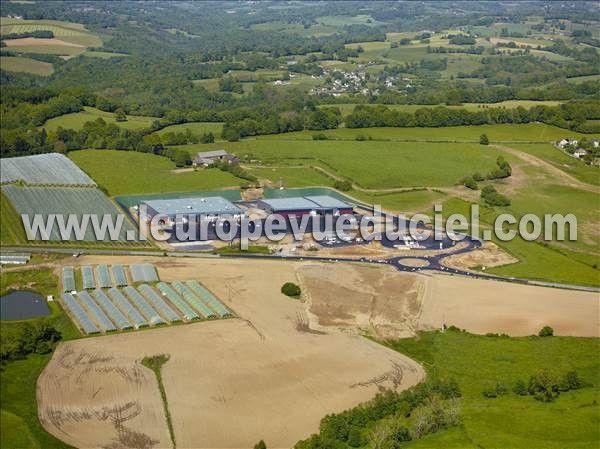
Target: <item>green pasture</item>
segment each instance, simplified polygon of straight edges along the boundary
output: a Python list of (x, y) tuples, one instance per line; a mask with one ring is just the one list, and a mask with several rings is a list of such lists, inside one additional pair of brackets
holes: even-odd
[(486, 134), (489, 138), (491, 143), (506, 142), (521, 142), (525, 143), (534, 142), (548, 142), (558, 140), (566, 136), (571, 137), (582, 137), (582, 134), (549, 125), (538, 123), (525, 124), (479, 125), (433, 128), (363, 128), (359, 129), (341, 128), (323, 131), (304, 131), (273, 135), (258, 136), (257, 139), (264, 140), (301, 140), (312, 139), (313, 134), (322, 133), (332, 139), (349, 140), (355, 139), (357, 135), (362, 134), (376, 140), (405, 141), (417, 141), (478, 142), (481, 134)]
[[(547, 243), (535, 241), (526, 241), (519, 237), (507, 242), (494, 239), (495, 243), (520, 261), (516, 263), (487, 269), (486, 272), (494, 274), (570, 284), (600, 286), (600, 271), (592, 266), (600, 262), (600, 257), (590, 254), (589, 247), (587, 251), (581, 252), (584, 246), (582, 242), (564, 242), (560, 247), (551, 242)], [(524, 207), (529, 208), (526, 204), (535, 204), (536, 195), (529, 195), (527, 191), (516, 195), (509, 195), (513, 204), (507, 208), (490, 208), (480, 204), (480, 237), (484, 227), (491, 228), (497, 216), (503, 213), (513, 213), (517, 215)], [(450, 198), (443, 203), (443, 218), (457, 213), (470, 218), (470, 203), (458, 198)], [(556, 205), (552, 204), (533, 206), (530, 212), (538, 214), (548, 210), (561, 214), (561, 202), (568, 201), (568, 197)], [(427, 208), (424, 213), (433, 214), (432, 208)], [(551, 190), (556, 188), (544, 186), (542, 190)], [(578, 238), (583, 238), (580, 230)], [(577, 196), (573, 196), (572, 200), (577, 200)], [(587, 205), (577, 207), (584, 209)], [(593, 207), (588, 202), (587, 207)]]
[(127, 116), (127, 121), (119, 122), (115, 121), (115, 114), (90, 107), (84, 107), (84, 111), (67, 114), (48, 120), (43, 126), (48, 131), (55, 131), (58, 127), (62, 127), (66, 129), (70, 129), (81, 130), (86, 122), (92, 121), (101, 118), (108, 123), (112, 123), (122, 128), (134, 130), (149, 127), (153, 121), (158, 119), (153, 117), (137, 116)]
[[(33, 354), (22, 360), (8, 362), (0, 372), (0, 411), (1, 415), (0, 424), (0, 448), (67, 449), (71, 447), (46, 432), (40, 424), (37, 414), (36, 387), (37, 379), (50, 359), (52, 354), (42, 355)], [(11, 286), (18, 285), (22, 286), (29, 285), (31, 289), (45, 296), (51, 294), (55, 296), (58, 294), (58, 282), (52, 268), (37, 270), (29, 269), (3, 273), (0, 279), (0, 294), (4, 294)], [(58, 304), (54, 302), (49, 304), (51, 315), (45, 319), (50, 320), (53, 326), (60, 331), (64, 340), (76, 339), (81, 335)], [(24, 321), (13, 322), (3, 321), (0, 327), (0, 333), (4, 334), (12, 331), (13, 327), (18, 326)], [(41, 319), (26, 320), (32, 324)]]
[(574, 83), (580, 83), (588, 81), (593, 81), (600, 80), (600, 74), (596, 74), (598, 75), (591, 75), (568, 78), (567, 77), (567, 82)]
[[(555, 106), (563, 103), (559, 101), (516, 100), (508, 100), (503, 102), (493, 103), (464, 103), (460, 105), (447, 105), (443, 104), (439, 105), (396, 104), (385, 105), (388, 109), (406, 112), (413, 112), (418, 109), (425, 108), (434, 108), (440, 106), (447, 107), (451, 109), (466, 109), (471, 111), (475, 111), (488, 108), (498, 108), (513, 109), (519, 107), (530, 108), (534, 106)], [(357, 104), (347, 103), (341, 103), (339, 104), (325, 104), (319, 105), (320, 108), (327, 107), (335, 107), (339, 108), (344, 116), (352, 113)], [(370, 106), (377, 106), (375, 105), (367, 105)]]
[[(600, 185), (600, 168), (588, 165), (576, 158), (570, 156), (550, 143), (541, 143), (539, 144), (511, 144), (510, 147), (532, 155), (546, 161), (583, 182), (595, 185)], [(566, 132), (565, 135), (570, 136), (571, 132)]]
[[(517, 449), (594, 449), (600, 437), (600, 407), (599, 403), (600, 371), (600, 340), (593, 338), (558, 337), (532, 337), (510, 338), (483, 336), (454, 331), (440, 332), (420, 332), (417, 337), (387, 342), (386, 345), (422, 363), (430, 377), (456, 380), (462, 393), (460, 418), (461, 426), (444, 430), (413, 442), (403, 443), (404, 448), (455, 448), (465, 449), (488, 448)], [(579, 390), (564, 392), (552, 403), (544, 403), (527, 396), (519, 396), (511, 392), (517, 379), (527, 383), (531, 375), (545, 368), (559, 376), (575, 370), (587, 386)], [(488, 400), (482, 394), (483, 390), (498, 382), (507, 387), (509, 394)]]
[(244, 140), (236, 143), (226, 142), (204, 147), (217, 149), (224, 148), (242, 158), (257, 159), (262, 163), (295, 165), (302, 164), (321, 165), (329, 171), (345, 177), (365, 188), (382, 188), (424, 186), (447, 186), (456, 184), (463, 177), (476, 171), (489, 172), (495, 165), (495, 160), (500, 153), (495, 149), (472, 143), (435, 143), (371, 141), (332, 141), (294, 140), (263, 139), (259, 140)]
[(429, 208), (429, 206), (435, 203), (441, 203), (446, 199), (446, 195), (440, 191), (430, 190), (416, 190), (400, 192), (380, 193), (370, 193), (354, 190), (347, 193), (351, 196), (363, 202), (373, 205), (379, 205), (385, 210), (399, 213), (418, 212)]
[(202, 87), (211, 92), (215, 92), (218, 91), (219, 87), (219, 79), (217, 78), (207, 78), (209, 79), (204, 79), (192, 80), (192, 83), (196, 86)]
[(374, 19), (369, 15), (357, 15), (355, 16), (324, 16), (316, 18), (316, 21), (321, 24), (326, 26), (338, 28), (342, 28), (348, 25), (368, 25), (372, 26), (381, 25), (385, 24)]
[(117, 57), (128, 57), (129, 55), (122, 53), (111, 52), (95, 51), (85, 51), (81, 56), (90, 57), (103, 59), (107, 59)]
[(20, 217), (4, 193), (0, 191), (0, 242), (4, 245), (14, 245), (26, 243), (26, 235)]
[(40, 61), (25, 57), (2, 56), (0, 59), (0, 69), (12, 72), (21, 72), (30, 73), (36, 75), (46, 76), (50, 75), (54, 72), (54, 68), (51, 63)]
[(240, 180), (230, 174), (217, 169), (201, 169), (176, 172), (174, 163), (165, 157), (151, 154), (129, 151), (105, 150), (82, 150), (69, 153), (69, 157), (111, 195), (176, 192), (185, 192), (197, 190), (209, 190), (229, 186), (240, 186)]
[(248, 168), (248, 172), (259, 178), (269, 180), (274, 186), (293, 187), (326, 186), (332, 186), (335, 181), (313, 168), (307, 166), (297, 167), (281, 167), (280, 166), (267, 168)]
[(219, 139), (223, 126), (223, 122), (190, 122), (186, 123), (174, 125), (163, 128), (155, 133), (161, 136), (167, 133), (172, 132), (178, 133), (182, 133), (189, 129), (192, 134), (197, 136), (201, 136), (206, 133), (212, 132), (216, 139)]

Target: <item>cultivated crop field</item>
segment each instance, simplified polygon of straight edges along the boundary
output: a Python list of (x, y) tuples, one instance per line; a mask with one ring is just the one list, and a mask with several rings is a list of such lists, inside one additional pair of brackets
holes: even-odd
[(77, 44), (87, 47), (97, 47), (102, 46), (102, 40), (96, 35), (85, 29), (84, 25), (75, 23), (61, 21), (47, 20), (31, 20), (11, 19), (3, 17), (1, 23), (0, 30), (1, 34), (20, 33), (26, 33), (36, 31), (51, 31), (55, 37), (70, 43)]
[(229, 186), (240, 186), (240, 179), (226, 172), (216, 169), (199, 169), (195, 171), (191, 169), (175, 172), (175, 164), (167, 158), (152, 154), (129, 151), (105, 150), (82, 150), (69, 153), (69, 157), (79, 166), (93, 177), (99, 185), (107, 189), (109, 195), (180, 192), (188, 192), (196, 190), (209, 190)]
[[(371, 398), (378, 390), (377, 384), (391, 389), (396, 379), (398, 389), (407, 388), (422, 379), (422, 368), (402, 355), (361, 337), (329, 328), (323, 334), (309, 330), (303, 303), (284, 296), (280, 291), (282, 283), (295, 279), (295, 269), (299, 264), (269, 261), (258, 262), (203, 260), (168, 261), (160, 258), (108, 257), (85, 256), (79, 261), (86, 264), (152, 262), (159, 268), (161, 280), (168, 282), (193, 275), (212, 291), (242, 319), (221, 320), (76, 341), (62, 344), (38, 381), (38, 400), (41, 422), (49, 432), (78, 447), (102, 447), (121, 438), (115, 426), (115, 418), (128, 432), (157, 441), (157, 447), (167, 447), (168, 432), (158, 388), (150, 372), (141, 366), (140, 361), (145, 356), (168, 354), (170, 358), (161, 371), (177, 447), (193, 447), (201, 440), (204, 447), (250, 447), (262, 438), (271, 447), (292, 447), (297, 440), (317, 431), (319, 420), (327, 413), (343, 410)], [(232, 431), (232, 417), (240, 424)], [(60, 390), (55, 387), (58, 378), (62, 378)], [(54, 412), (69, 409), (68, 414)]]

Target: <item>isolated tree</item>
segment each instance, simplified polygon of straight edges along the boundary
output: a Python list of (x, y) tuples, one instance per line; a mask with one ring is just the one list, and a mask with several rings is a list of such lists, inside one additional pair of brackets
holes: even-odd
[(123, 122), (127, 121), (127, 117), (123, 108), (118, 108), (115, 112), (115, 120), (118, 122)]
[(553, 336), (553, 328), (549, 326), (545, 326), (539, 331), (538, 335), (541, 337), (546, 337)]
[(489, 139), (487, 135), (486, 134), (482, 134), (480, 137), (479, 142), (481, 145), (488, 145), (489, 143)]
[(290, 297), (296, 297), (300, 296), (301, 292), (301, 288), (297, 285), (294, 283), (290, 282), (286, 282), (281, 288), (281, 292), (286, 295)]

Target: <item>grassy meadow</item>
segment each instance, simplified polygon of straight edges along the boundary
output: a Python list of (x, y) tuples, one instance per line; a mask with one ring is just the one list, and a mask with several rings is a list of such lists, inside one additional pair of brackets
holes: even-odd
[(200, 136), (206, 133), (212, 132), (215, 137), (215, 139), (219, 139), (223, 126), (223, 122), (190, 122), (186, 123), (173, 125), (163, 128), (155, 133), (161, 136), (169, 132), (182, 133), (189, 129), (189, 130), (193, 135)]
[(217, 169), (199, 169), (195, 171), (191, 168), (182, 172), (175, 172), (175, 164), (166, 157), (145, 153), (110, 150), (82, 150), (69, 153), (69, 157), (101, 186), (106, 189), (109, 195), (176, 192), (187, 192), (197, 190), (209, 190), (229, 186), (240, 186), (240, 180), (232, 175)]
[(275, 139), (247, 140), (235, 143), (220, 143), (216, 145), (202, 145), (208, 148), (224, 148), (243, 158), (246, 154), (252, 159), (258, 159), (262, 162), (276, 164), (283, 162), (289, 165), (323, 165), (327, 170), (350, 179), (362, 187), (369, 188), (382, 188), (424, 186), (449, 186), (458, 183), (461, 178), (476, 171), (487, 172), (494, 168), (496, 158), (500, 154), (497, 150), (477, 144), (417, 143), (337, 141), (289, 140), (284, 142)]
[[(460, 426), (429, 435), (420, 440), (402, 444), (407, 448), (435, 448), (440, 447), (462, 449), (491, 448), (514, 449), (572, 449), (595, 448), (600, 437), (600, 406), (598, 402), (600, 390), (600, 359), (596, 356), (600, 350), (600, 340), (592, 338), (554, 337), (533, 337), (511, 338), (481, 336), (455, 331), (440, 332), (423, 332), (414, 338), (387, 342), (386, 345), (422, 363), (429, 376), (456, 380), (462, 392)], [(544, 403), (527, 396), (518, 396), (511, 391), (517, 379), (528, 383), (529, 376), (546, 368), (560, 377), (569, 371), (576, 371), (587, 387), (563, 393), (552, 403)], [(484, 398), (482, 391), (498, 382), (507, 387), (509, 393), (492, 399)]]
[[(0, 411), (1, 415), (0, 424), (0, 447), (5, 448), (58, 449), (72, 448), (46, 432), (41, 425), (37, 416), (36, 385), (38, 377), (50, 359), (52, 354), (33, 354), (24, 359), (10, 362), (0, 370)], [(0, 279), (0, 295), (4, 293), (14, 286), (28, 285), (30, 289), (39, 293), (43, 296), (50, 294), (57, 296), (58, 292), (58, 281), (51, 268), (37, 270), (29, 269), (3, 273)], [(60, 331), (64, 340), (76, 339), (81, 335), (57, 303), (48, 303), (52, 314), (47, 318), (55, 328)], [(1, 321), (0, 334), (11, 332), (12, 328), (24, 321)], [(40, 319), (26, 320), (26, 322), (33, 323)]]
[(81, 130), (86, 122), (95, 120), (101, 118), (107, 122), (115, 124), (121, 128), (135, 130), (149, 127), (156, 118), (152, 117), (138, 116), (127, 116), (127, 121), (119, 122), (115, 121), (115, 114), (90, 107), (84, 107), (84, 111), (67, 114), (48, 120), (43, 126), (48, 131), (55, 131), (59, 126), (68, 129)]
[(321, 131), (303, 131), (281, 134), (258, 136), (257, 139), (264, 140), (295, 140), (312, 139), (313, 134), (322, 133), (331, 139), (353, 140), (360, 134), (376, 140), (405, 141), (416, 140), (414, 141), (478, 142), (481, 134), (486, 134), (489, 138), (491, 143), (505, 142), (528, 143), (533, 142), (546, 143), (566, 137), (582, 137), (583, 134), (540, 123), (530, 123), (518, 125), (512, 124), (446, 127), (438, 128), (421, 128), (417, 127), (397, 128), (363, 128), (357, 129), (343, 128)]
[[(413, 112), (418, 109), (425, 108), (434, 108), (440, 106), (447, 107), (453, 109), (466, 109), (471, 111), (475, 111), (486, 108), (498, 108), (513, 109), (520, 106), (527, 108), (540, 105), (549, 106), (555, 106), (562, 103), (559, 101), (547, 101), (525, 100), (509, 100), (496, 103), (464, 103), (460, 105), (426, 105), (404, 104), (384, 105), (391, 110), (406, 112)], [(357, 105), (349, 103), (342, 103), (340, 104), (328, 104), (320, 105), (319, 108), (330, 107), (336, 107), (340, 109), (344, 117), (351, 113)], [(367, 105), (371, 107), (376, 105)]]

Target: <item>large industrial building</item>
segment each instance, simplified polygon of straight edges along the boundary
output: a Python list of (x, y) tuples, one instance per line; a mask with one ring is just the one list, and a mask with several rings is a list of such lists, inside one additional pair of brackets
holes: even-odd
[(174, 224), (177, 215), (182, 215), (187, 216), (194, 215), (199, 219), (216, 220), (220, 218), (231, 218), (238, 219), (244, 217), (245, 211), (228, 200), (222, 197), (193, 197), (188, 198), (157, 200), (149, 200), (142, 203), (141, 206), (145, 206), (145, 213), (143, 207), (140, 207), (140, 214), (142, 219), (149, 220), (158, 214), (162, 217), (164, 222)]
[(312, 196), (268, 199), (259, 200), (257, 205), (269, 213), (273, 213), (285, 216), (320, 215), (332, 215), (353, 214), (353, 209), (352, 205), (333, 197), (324, 195)]

